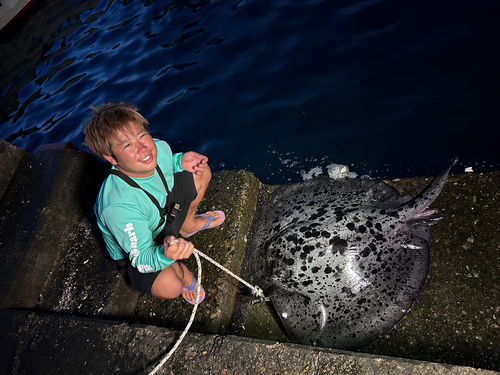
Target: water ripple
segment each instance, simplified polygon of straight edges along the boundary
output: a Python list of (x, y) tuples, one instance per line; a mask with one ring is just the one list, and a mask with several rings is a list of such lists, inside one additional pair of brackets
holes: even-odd
[[(394, 160), (407, 165), (417, 165), (424, 159), (433, 161), (448, 153), (459, 136), (497, 91), (499, 52), (491, 47), (498, 44), (500, 34), (492, 7), (481, 1), (474, 5), (461, 4), (451, 10), (436, 3), (430, 10), (420, 3), (404, 4), (395, 0), (370, 0), (342, 3), (319, 1), (238, 1), (226, 2), (177, 0), (162, 1), (54, 0), (45, 5), (10, 42), (0, 45), (0, 136), (31, 152), (46, 141), (70, 141), (81, 146), (83, 135), (80, 125), (87, 116), (89, 107), (105, 102), (118, 100), (135, 103), (150, 121), (155, 136), (169, 139), (179, 150), (204, 149), (215, 164), (233, 168), (249, 168), (257, 174), (277, 177), (281, 172), (273, 167), (284, 167), (275, 155), (294, 154), (294, 165), (307, 169), (319, 160), (365, 166)], [(425, 159), (408, 150), (429, 142), (441, 145), (434, 152), (425, 146)], [(480, 145), (477, 157), (499, 163), (499, 155), (484, 155), (488, 147)], [(419, 173), (432, 174), (428, 163)], [(405, 136), (416, 146), (410, 147), (402, 141)], [(451, 129), (441, 124), (454, 124)], [(266, 152), (271, 144), (274, 152)]]
[(200, 29), (185, 33), (176, 38), (175, 40), (170, 43), (166, 44), (162, 44), (160, 45), (164, 48), (172, 48), (181, 44), (182, 43), (203, 32), (205, 30), (202, 28)]

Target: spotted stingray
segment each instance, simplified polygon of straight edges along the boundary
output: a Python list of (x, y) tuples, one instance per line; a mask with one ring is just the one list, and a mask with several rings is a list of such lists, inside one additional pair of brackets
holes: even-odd
[(257, 214), (250, 244), (250, 273), (254, 283), (260, 286), (270, 298), (290, 339), (298, 343), (353, 350), (368, 346), (394, 328), (408, 312), (426, 283), (430, 265), (430, 226), (442, 218), (438, 211), (428, 207), (441, 192), (453, 164), (442, 172), (422, 194), (414, 199), (401, 195), (398, 191), (382, 181), (373, 180), (320, 178), (302, 183), (280, 186)]

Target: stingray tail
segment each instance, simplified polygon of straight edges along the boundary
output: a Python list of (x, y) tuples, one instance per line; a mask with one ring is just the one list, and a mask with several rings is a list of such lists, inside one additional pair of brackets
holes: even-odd
[(446, 182), (451, 169), (458, 159), (456, 157), (447, 169), (443, 171), (438, 175), (427, 189), (423, 193), (401, 206), (400, 206), (394, 210), (394, 216), (397, 216), (398, 220), (405, 222), (420, 215), (425, 215), (424, 211), (429, 205), (433, 203), (442, 190)]

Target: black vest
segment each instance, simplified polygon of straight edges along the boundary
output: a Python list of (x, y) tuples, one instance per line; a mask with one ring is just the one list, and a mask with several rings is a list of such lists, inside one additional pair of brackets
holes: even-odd
[(160, 220), (157, 226), (153, 232), (159, 228), (166, 223), (166, 224), (160, 233), (156, 236), (154, 240), (158, 245), (163, 244), (164, 238), (168, 235), (172, 235), (179, 238), (179, 233), (173, 233), (168, 224), (167, 218), (168, 214), (171, 210), (169, 199), (171, 191), (170, 191), (164, 175), (159, 166), (157, 166), (156, 169), (162, 181), (166, 191), (167, 195), (167, 199), (164, 207), (162, 208), (156, 198), (151, 194), (138, 185), (132, 178), (120, 171), (114, 169), (110, 169), (106, 171), (106, 175), (112, 174), (117, 176), (123, 180), (128, 184), (133, 187), (141, 190), (147, 195), (152, 202), (157, 208), (160, 216)]

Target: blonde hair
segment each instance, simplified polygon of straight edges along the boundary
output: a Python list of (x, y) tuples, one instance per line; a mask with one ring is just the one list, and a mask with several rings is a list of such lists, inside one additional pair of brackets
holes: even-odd
[(111, 140), (117, 137), (117, 132), (125, 130), (131, 131), (134, 124), (148, 131), (149, 122), (138, 112), (138, 108), (131, 104), (119, 103), (107, 103), (96, 107), (90, 107), (94, 111), (84, 125), (84, 132), (85, 138), (84, 145), (99, 157), (104, 159), (104, 156), (114, 156), (111, 149), (112, 145)]

